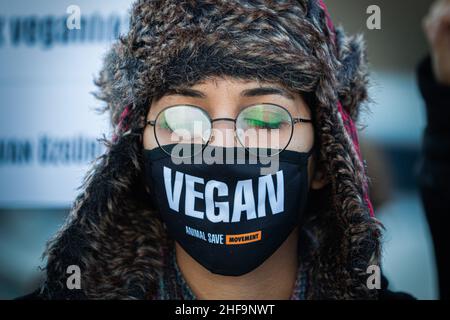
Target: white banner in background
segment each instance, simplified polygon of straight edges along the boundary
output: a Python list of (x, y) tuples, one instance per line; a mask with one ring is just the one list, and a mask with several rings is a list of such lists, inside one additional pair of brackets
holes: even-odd
[(85, 0), (69, 1), (53, 0), (33, 1), (0, 1), (0, 208), (32, 208), (69, 207), (79, 192), (78, 188), (92, 160), (104, 152), (104, 145), (97, 140), (104, 134), (110, 136), (107, 114), (100, 116), (94, 111), (103, 104), (92, 96), (92, 92), (96, 90), (93, 81), (101, 66), (102, 59), (112, 41), (127, 30), (131, 0), (117, 1), (101, 0), (93, 1)]

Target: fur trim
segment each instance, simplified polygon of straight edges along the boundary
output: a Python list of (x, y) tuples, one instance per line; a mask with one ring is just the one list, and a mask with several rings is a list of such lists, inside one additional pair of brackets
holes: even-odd
[(338, 75), (339, 81), (339, 86), (338, 90), (339, 98), (343, 106), (348, 112), (354, 121), (357, 121), (362, 104), (368, 100), (368, 94), (367, 90), (369, 83), (369, 78), (368, 63), (365, 49), (366, 47), (362, 35), (347, 37), (342, 28), (337, 28), (336, 30), (337, 38), (336, 36), (339, 53), (339, 60), (341, 64)]

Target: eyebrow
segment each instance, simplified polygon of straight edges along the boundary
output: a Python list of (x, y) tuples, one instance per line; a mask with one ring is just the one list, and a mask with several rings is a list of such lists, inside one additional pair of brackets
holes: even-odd
[[(241, 97), (252, 97), (268, 95), (279, 95), (291, 100), (295, 100), (295, 97), (288, 91), (282, 88), (276, 87), (258, 87), (256, 88), (247, 89), (241, 92)], [(177, 88), (175, 89), (171, 89), (167, 91), (166, 95), (178, 95), (196, 98), (200, 98), (205, 99), (206, 95), (202, 92), (194, 89), (186, 88)]]
[(188, 88), (177, 88), (173, 89), (168, 89), (165, 95), (178, 95), (196, 98), (206, 98), (206, 96), (203, 92), (196, 90)]

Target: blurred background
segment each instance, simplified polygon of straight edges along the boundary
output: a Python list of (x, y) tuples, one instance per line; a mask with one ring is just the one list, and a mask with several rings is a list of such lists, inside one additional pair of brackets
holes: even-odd
[[(101, 60), (112, 41), (127, 30), (129, 9), (132, 0), (79, 0), (75, 1), (55, 0), (0, 0), (0, 299), (8, 299), (31, 292), (40, 280), (39, 267), (43, 265), (41, 257), (46, 242), (61, 226), (77, 193), (83, 177), (92, 160), (103, 152), (103, 146), (96, 140), (104, 134), (110, 135), (106, 115), (99, 116), (94, 110), (102, 105), (90, 93), (95, 90), (93, 81), (101, 65)], [(377, 216), (385, 225), (383, 257), (383, 269), (394, 290), (406, 291), (421, 299), (438, 299), (437, 282), (432, 241), (417, 190), (417, 167), (422, 135), (425, 125), (425, 109), (416, 84), (415, 67), (428, 51), (427, 44), (421, 28), (421, 20), (428, 10), (432, 0), (383, 0), (327, 0), (334, 23), (343, 25), (348, 33), (363, 33), (367, 41), (371, 72), (370, 102), (369, 109), (361, 115), (361, 135), (363, 155), (367, 159), (372, 183), (371, 193)], [(370, 15), (366, 11), (370, 5), (377, 5), (381, 10), (381, 30), (369, 30), (366, 23)], [(81, 29), (70, 29), (67, 24), (80, 11)]]

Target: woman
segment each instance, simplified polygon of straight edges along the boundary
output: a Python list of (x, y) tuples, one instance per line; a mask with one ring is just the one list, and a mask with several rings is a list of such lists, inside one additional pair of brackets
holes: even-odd
[[(141, 299), (370, 299), (379, 297), (380, 291), (368, 285), (369, 271), (380, 265), (380, 224), (374, 217), (368, 194), (367, 178), (354, 124), (367, 97), (367, 70), (363, 42), (360, 37), (349, 37), (334, 27), (321, 0), (279, 1), (258, 0), (218, 1), (141, 0), (135, 3), (132, 9), (130, 31), (111, 48), (97, 83), (100, 89), (98, 97), (106, 102), (115, 134), (112, 141), (104, 140), (108, 148), (86, 177), (66, 225), (47, 246), (46, 280), (38, 296), (56, 299), (98, 298)], [(81, 272), (81, 289), (68, 289), (67, 267), (77, 265)], [(206, 162), (231, 150), (243, 154), (231, 155), (228, 162)], [(256, 163), (247, 162), (254, 156)]]

